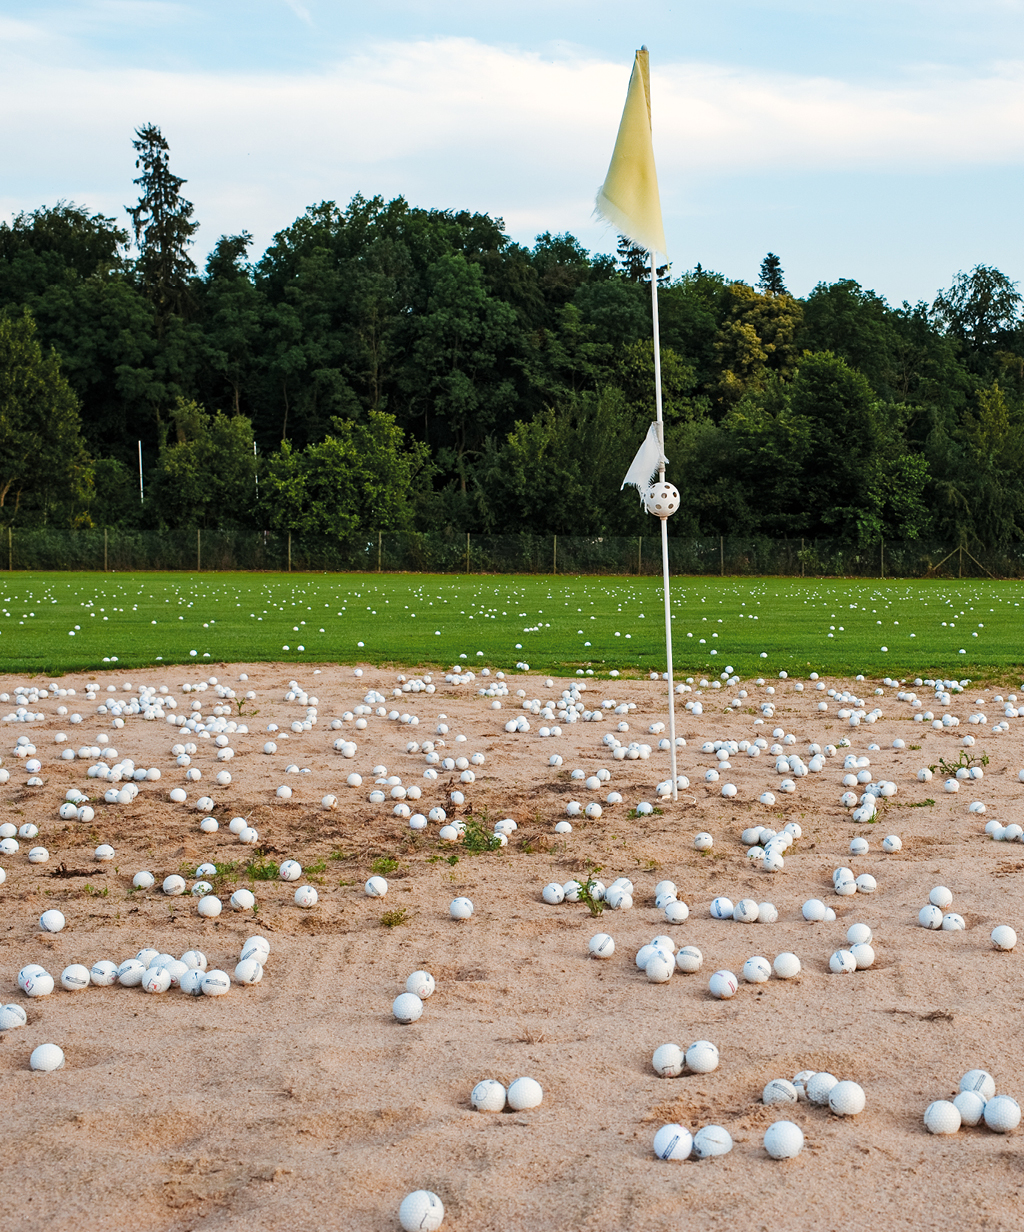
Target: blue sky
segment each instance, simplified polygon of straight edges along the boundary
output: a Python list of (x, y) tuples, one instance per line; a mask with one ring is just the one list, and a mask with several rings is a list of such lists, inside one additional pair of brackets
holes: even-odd
[(671, 3), (654, 0), (508, 0), (502, 5), (406, 0), (330, 3), (325, 0), (0, 0), (0, 217), (65, 198), (117, 216), (135, 199), (132, 129), (150, 120), (162, 127), (199, 222), (198, 260), (222, 234), (250, 230), (257, 254), (310, 203), (403, 193), (416, 206), (475, 209), (502, 216), (514, 238), (529, 244), (540, 230), (572, 231), (592, 250), (610, 251), (615, 239), (592, 215), (593, 196), (606, 171), (636, 46), (650, 46), (655, 140), (667, 239), (677, 272), (697, 263), (752, 282), (768, 249), (780, 254), (791, 290), (804, 295), (818, 282), (851, 277), (894, 301), (928, 299), (958, 271), (986, 262), (1024, 280), (1017, 202), (1024, 196), (1024, 0), (693, 0)]

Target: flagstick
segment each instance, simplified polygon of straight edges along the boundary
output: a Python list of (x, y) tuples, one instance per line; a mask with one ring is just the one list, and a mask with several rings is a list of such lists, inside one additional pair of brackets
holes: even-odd
[[(678, 799), (673, 666), (667, 523), (667, 518), (661, 518), (661, 530), (667, 665), (669, 693), (669, 726), (672, 796), (673, 802)], [(664, 441), (660, 353), (660, 333), (658, 308), (656, 254), (650, 251), (654, 365), (655, 369), (656, 417), (660, 451), (659, 480), (665, 482)]]

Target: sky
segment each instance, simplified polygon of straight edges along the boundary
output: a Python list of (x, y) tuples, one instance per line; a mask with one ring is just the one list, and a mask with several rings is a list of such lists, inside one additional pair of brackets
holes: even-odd
[(253, 233), (255, 257), (311, 203), (363, 196), (404, 197), (416, 207), (478, 210), (504, 219), (509, 235), (528, 246), (540, 232), (572, 232), (590, 251), (613, 252), (616, 236), (593, 216), (593, 199), (607, 169), (636, 47), (650, 49), (653, 133), (667, 240), (675, 274), (697, 264), (752, 283), (768, 250), (779, 254), (790, 291), (804, 296), (818, 283), (850, 278), (895, 302), (930, 300), (958, 272), (984, 263), (1024, 280), (1018, 205), (1024, 194), (1024, 0), (507, 0), (498, 6), (464, 0), (0, 0), (0, 221), (63, 198), (126, 221), (125, 206), (136, 201), (133, 130), (148, 122), (160, 126), (200, 226), (194, 254), (199, 265), (221, 234)]

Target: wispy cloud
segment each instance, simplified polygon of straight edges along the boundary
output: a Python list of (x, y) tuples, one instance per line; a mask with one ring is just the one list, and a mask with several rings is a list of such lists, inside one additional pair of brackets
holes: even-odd
[[(0, 30), (0, 102), (5, 116), (0, 145), (8, 191), (0, 206), (12, 209), (39, 203), (15, 197), (29, 182), (112, 211), (132, 197), (132, 128), (148, 119), (160, 124), (171, 143), (174, 168), (187, 177), (208, 244), (218, 231), (252, 229), (262, 243), (309, 203), (326, 197), (345, 200), (355, 191), (407, 194), (415, 203), (492, 209), (517, 226), (581, 229), (608, 162), (630, 66), (572, 53), (553, 58), (464, 39), (386, 43), (355, 53), (316, 73), (247, 75), (98, 68), (71, 64), (50, 68), (45, 46), (26, 24), (5, 22)], [(695, 178), (770, 171), (914, 169), (936, 171), (1024, 162), (1024, 74), (1021, 63), (1008, 61), (968, 77), (925, 67), (881, 88), (820, 76), (783, 75), (692, 62), (655, 67), (652, 84), (656, 149), (666, 214), (684, 208)], [(285, 0), (300, 17), (303, 6)]]
[(313, 23), (311, 14), (307, 7), (296, 0), (283, 0), (287, 7), (302, 21), (311, 26)]

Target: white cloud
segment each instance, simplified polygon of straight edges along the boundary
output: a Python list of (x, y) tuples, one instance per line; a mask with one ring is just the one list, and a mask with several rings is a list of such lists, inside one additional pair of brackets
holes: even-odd
[[(407, 195), (414, 204), (483, 209), (502, 214), (518, 234), (549, 228), (586, 232), (593, 196), (607, 166), (631, 66), (571, 52), (552, 58), (463, 39), (393, 42), (352, 54), (317, 73), (235, 74), (94, 67), (61, 55), (55, 69), (44, 40), (25, 22), (0, 25), (0, 106), (5, 117), (0, 146), (8, 189), (0, 208), (28, 208), (63, 195), (112, 213), (134, 197), (131, 132), (144, 121), (159, 123), (171, 144), (173, 169), (187, 177), (206, 247), (222, 232), (251, 229), (262, 246), (308, 204), (328, 197), (344, 202), (355, 192)], [(879, 87), (815, 76), (782, 75), (700, 63), (655, 66), (652, 83), (656, 150), (670, 242), (673, 212), (682, 211), (699, 177), (815, 169), (949, 172), (981, 165), (1016, 165), (1024, 158), (1024, 75), (1018, 62), (1006, 62), (976, 76), (953, 76), (939, 67), (908, 71), (901, 81)]]

